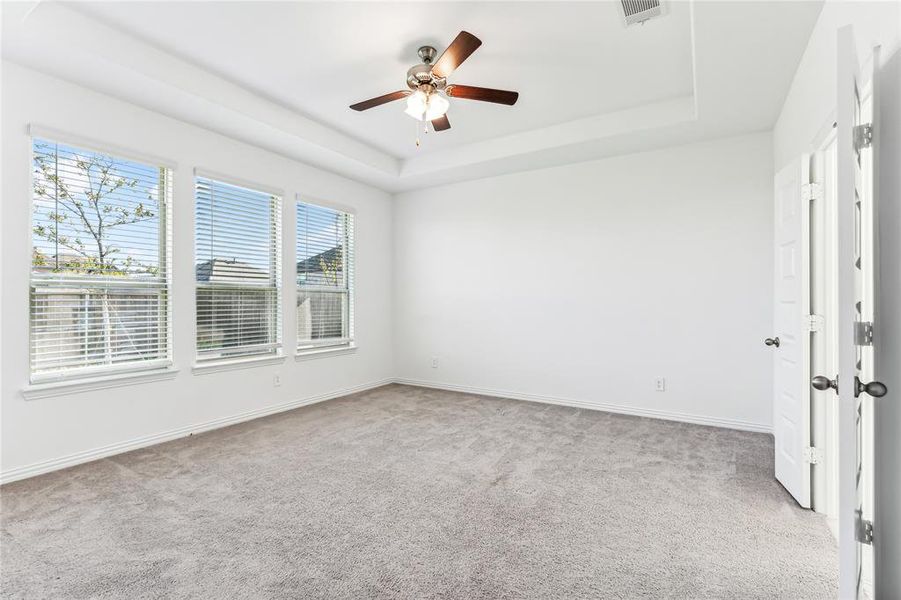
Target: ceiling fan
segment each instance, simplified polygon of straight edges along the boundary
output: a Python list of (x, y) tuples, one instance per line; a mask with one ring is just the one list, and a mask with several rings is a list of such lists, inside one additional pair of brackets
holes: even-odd
[(351, 105), (350, 109), (362, 111), (407, 97), (406, 114), (420, 121), (430, 121), (435, 131), (447, 130), (451, 127), (446, 114), (450, 103), (441, 93), (448, 97), (482, 101), (508, 105), (514, 105), (518, 98), (518, 92), (447, 83), (446, 78), (482, 44), (481, 40), (466, 31), (461, 31), (439, 58), (434, 60), (437, 53), (435, 47), (425, 46), (418, 48), (418, 54), (423, 63), (414, 66), (407, 71), (406, 84), (410, 89), (390, 93)]

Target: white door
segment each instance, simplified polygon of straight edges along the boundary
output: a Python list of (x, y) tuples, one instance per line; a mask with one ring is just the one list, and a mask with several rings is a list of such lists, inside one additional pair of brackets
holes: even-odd
[(803, 155), (778, 173), (775, 178), (775, 235), (774, 328), (773, 337), (764, 341), (773, 350), (774, 372), (774, 403), (775, 477), (804, 508), (810, 508), (810, 464), (805, 459), (805, 452), (810, 440), (809, 335), (809, 156)]
[[(858, 598), (864, 583), (872, 580), (872, 530), (873, 442), (872, 429), (873, 399), (885, 394), (885, 386), (872, 380), (874, 363), (873, 324), (876, 318), (874, 287), (876, 248), (874, 241), (874, 189), (873, 115), (866, 113), (862, 100), (864, 88), (860, 75), (853, 32), (849, 26), (838, 31), (837, 82), (837, 184), (839, 313), (838, 318), (839, 370), (836, 385), (839, 396), (839, 501), (838, 507), (840, 598)], [(825, 382), (818, 378), (817, 387), (824, 387)], [(873, 61), (874, 66), (878, 61), (878, 52)], [(870, 109), (877, 103), (868, 102)]]

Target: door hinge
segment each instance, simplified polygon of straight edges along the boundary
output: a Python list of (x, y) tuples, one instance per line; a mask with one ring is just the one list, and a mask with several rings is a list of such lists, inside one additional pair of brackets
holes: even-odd
[(806, 317), (805, 322), (806, 329), (810, 332), (816, 332), (824, 330), (825, 320), (824, 315), (812, 314)]
[(813, 465), (820, 464), (824, 459), (824, 453), (822, 449), (814, 447), (805, 447), (802, 452), (802, 457), (804, 462)]
[(873, 545), (874, 533), (874, 527), (873, 522), (862, 518), (862, 513), (860, 509), (856, 511), (856, 539), (861, 543), (869, 545)]
[(854, 146), (855, 150), (859, 152), (860, 150), (871, 146), (873, 138), (873, 132), (871, 123), (866, 123), (854, 127), (853, 132)]
[(823, 188), (821, 184), (817, 183), (810, 183), (806, 184), (802, 184), (801, 189), (802, 199), (808, 201), (819, 199), (823, 198)]
[(858, 346), (869, 346), (873, 345), (874, 328), (872, 322), (855, 322), (854, 327), (854, 343)]

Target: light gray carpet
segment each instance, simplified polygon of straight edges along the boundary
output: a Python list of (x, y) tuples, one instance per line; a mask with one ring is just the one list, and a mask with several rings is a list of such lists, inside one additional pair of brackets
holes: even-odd
[(4, 486), (2, 494), (2, 595), (9, 598), (680, 598), (829, 598), (837, 595), (835, 544), (822, 517), (799, 508), (773, 479), (773, 444), (770, 436), (582, 410), (393, 385)]

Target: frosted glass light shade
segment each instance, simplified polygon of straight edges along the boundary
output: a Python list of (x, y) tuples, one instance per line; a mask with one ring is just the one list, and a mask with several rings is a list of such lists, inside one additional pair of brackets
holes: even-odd
[(430, 121), (445, 115), (449, 107), (449, 102), (443, 97), (435, 93), (429, 96), (426, 114), (426, 120)]
[(407, 97), (407, 106), (405, 113), (420, 121), (431, 121), (444, 115), (447, 111), (449, 107), (449, 102), (443, 97), (436, 93), (427, 95), (423, 92), (418, 90)]
[(424, 92), (418, 90), (407, 97), (407, 106), (405, 113), (414, 118), (421, 121), (423, 120), (428, 107), (428, 98)]

